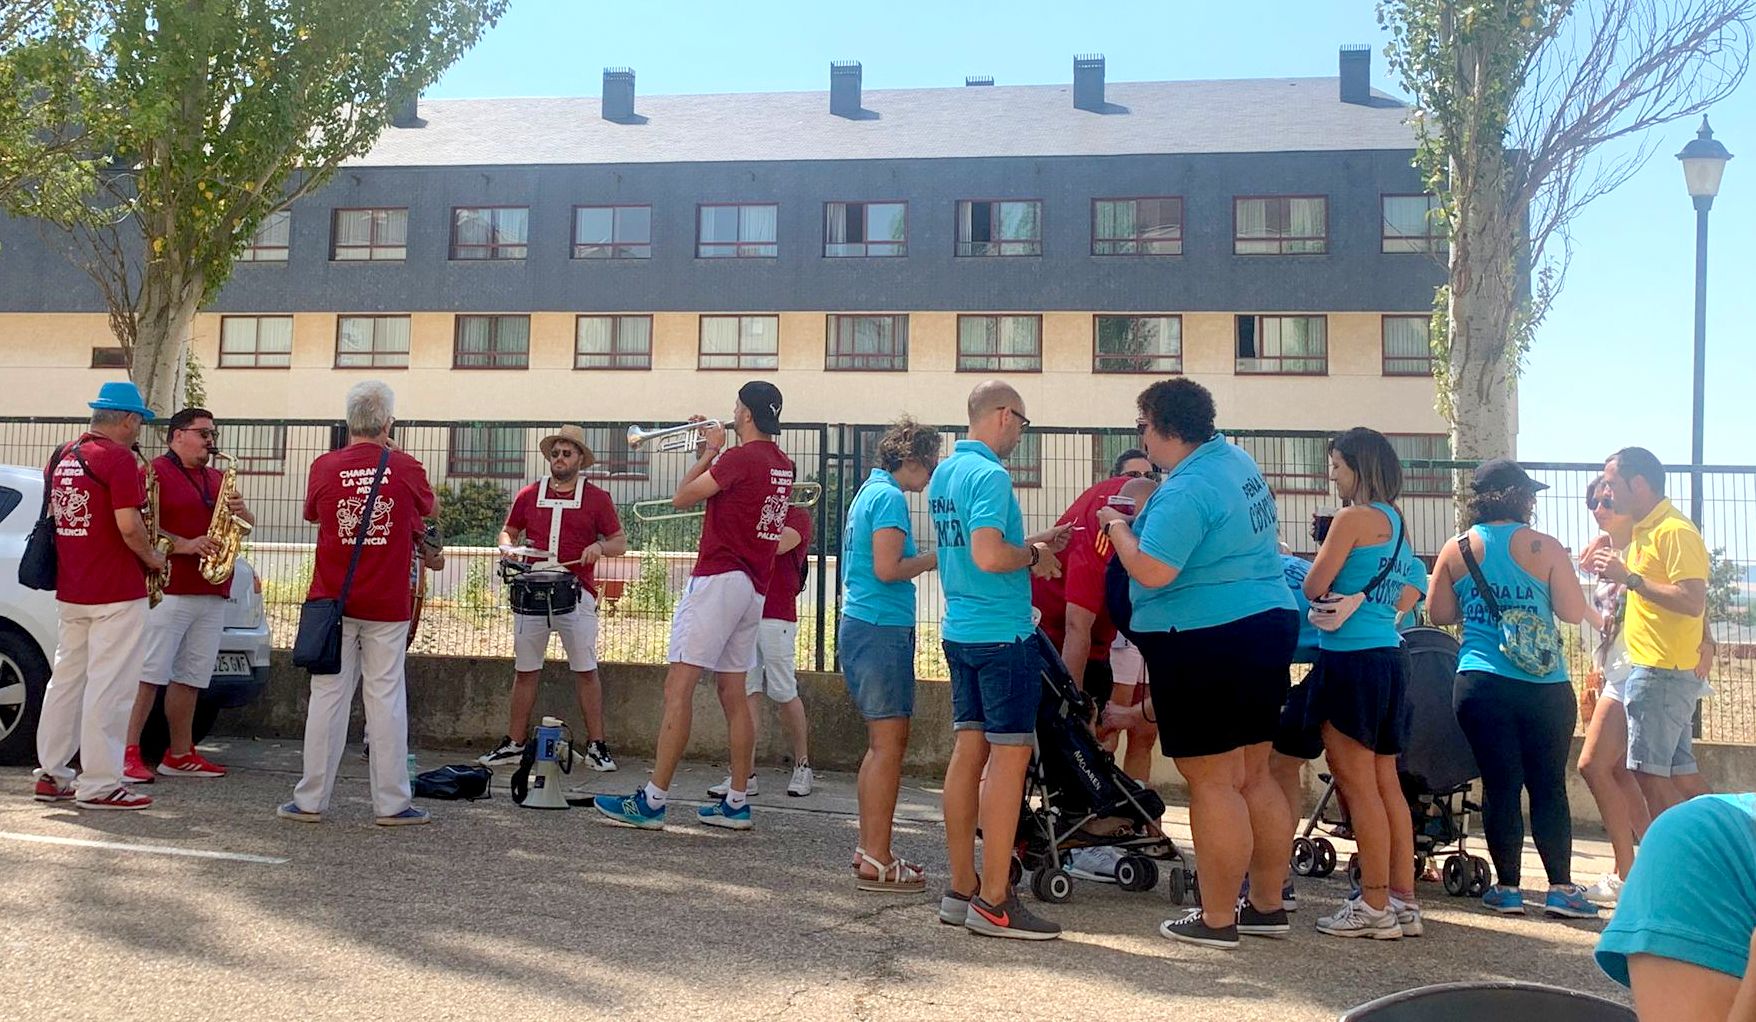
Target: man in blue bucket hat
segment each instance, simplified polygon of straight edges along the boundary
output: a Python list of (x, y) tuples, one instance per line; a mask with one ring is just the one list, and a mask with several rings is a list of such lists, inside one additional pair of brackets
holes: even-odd
[[(38, 765), (34, 798), (44, 802), (74, 801), (81, 809), (144, 809), (152, 800), (129, 790), (122, 777), (125, 735), (133, 692), (141, 673), (148, 602), (145, 572), (163, 570), (166, 560), (149, 542), (141, 510), (145, 494), (141, 463), (133, 449), (143, 423), (155, 417), (132, 382), (106, 382), (93, 402), (89, 429), (74, 441), (58, 448), (45, 473), (56, 532), (58, 641), (53, 672), (44, 697), (37, 733)], [(82, 762), (77, 784), (69, 764), (76, 751)]]

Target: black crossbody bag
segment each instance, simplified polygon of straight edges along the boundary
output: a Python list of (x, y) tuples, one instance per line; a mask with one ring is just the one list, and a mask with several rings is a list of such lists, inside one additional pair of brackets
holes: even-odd
[(338, 598), (307, 599), (302, 606), (298, 629), (292, 652), (292, 661), (295, 666), (307, 669), (312, 675), (331, 675), (340, 673), (342, 656), (343, 621), (345, 605), (363, 549), (364, 541), (370, 529), (375, 502), (387, 465), (390, 452), (388, 447), (383, 450), (357, 530), (350, 562)]
[[(58, 559), (55, 542), (56, 532), (55, 520), (49, 509), (53, 485), (53, 473), (70, 448), (83, 468), (86, 462), (79, 453), (78, 441), (63, 444), (56, 451), (44, 472), (44, 492), (38, 518), (21, 553), (18, 570), (18, 581), (25, 587), (41, 591), (55, 591), (58, 587)], [(87, 476), (96, 482), (96, 477), (87, 470)]]

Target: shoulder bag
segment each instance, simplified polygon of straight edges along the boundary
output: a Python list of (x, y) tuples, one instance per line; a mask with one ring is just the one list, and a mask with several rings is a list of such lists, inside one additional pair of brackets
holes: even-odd
[(1367, 595), (1384, 583), (1396, 568), (1406, 540), (1406, 528), (1399, 511), (1391, 515), (1396, 541), (1390, 557), (1380, 572), (1358, 593), (1344, 594), (1331, 591), (1311, 601), (1307, 616), (1311, 624), (1320, 631), (1333, 632), (1339, 630), (1365, 600)]
[(55, 591), (58, 586), (58, 561), (55, 543), (56, 527), (54, 515), (50, 513), (54, 469), (71, 448), (83, 467), (86, 463), (79, 453), (76, 441), (60, 445), (44, 470), (44, 491), (38, 518), (31, 531), (21, 554), (18, 569), (18, 581), (25, 587), (41, 591)]
[(312, 675), (330, 675), (339, 673), (341, 668), (343, 620), (345, 605), (363, 549), (364, 541), (370, 529), (375, 502), (387, 466), (390, 450), (387, 446), (383, 451), (358, 526), (349, 565), (338, 598), (307, 599), (303, 604), (292, 654), (293, 665), (307, 669)]
[(1458, 548), (1468, 571), (1501, 636), (1500, 649), (1514, 667), (1531, 675), (1540, 676), (1549, 674), (1561, 663), (1562, 651), (1561, 637), (1551, 615), (1524, 608), (1501, 608), (1476, 559), (1470, 548), (1467, 534), (1457, 538)]

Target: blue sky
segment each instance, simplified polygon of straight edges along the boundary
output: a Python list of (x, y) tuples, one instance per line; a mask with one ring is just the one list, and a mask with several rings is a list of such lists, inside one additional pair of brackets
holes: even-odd
[[(1066, 82), (1074, 53), (1103, 52), (1110, 81), (1334, 75), (1340, 43), (1373, 43), (1373, 85), (1400, 95), (1380, 53), (1387, 37), (1377, 24), (1371, 0), (1255, 0), (1225, 5), (1166, 0), (1085, 5), (1018, 0), (1005, 4), (892, 2), (870, 6), (813, 2), (607, 4), (575, 0), (514, 0), (510, 15), (428, 93), (436, 97), (597, 95), (603, 66), (633, 66), (643, 94), (826, 90), (829, 60), (860, 59), (867, 89), (960, 85), (965, 74), (992, 74), (1001, 85)], [(1687, 461), (1690, 430), (1694, 217), (1674, 155), (1695, 132), (1693, 121), (1663, 128), (1655, 158), (1625, 187), (1597, 201), (1574, 225), (1575, 252), (1566, 288), (1541, 329), (1522, 383), (1519, 454), (1529, 460), (1591, 460), (1628, 443), (1649, 446), (1665, 461)], [(1749, 325), (1756, 317), (1755, 259), (1747, 245), (1756, 208), (1756, 82), (1711, 113), (1716, 134), (1735, 155), (1712, 216), (1709, 294), (1706, 458), (1711, 463), (1756, 463), (1756, 350)]]

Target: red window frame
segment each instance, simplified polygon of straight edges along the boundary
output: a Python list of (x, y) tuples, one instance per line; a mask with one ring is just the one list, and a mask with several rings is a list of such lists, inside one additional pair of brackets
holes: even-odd
[[(1381, 318), (1381, 374), (1385, 376), (1408, 377), (1431, 377), (1433, 370), (1430, 333), (1432, 319), (1431, 315), (1411, 314), (1383, 314)], [(1429, 345), (1427, 355), (1418, 359), (1411, 356), (1392, 356), (1388, 351), (1388, 327), (1391, 320), (1420, 320), (1429, 332)]]
[[(908, 367), (908, 314), (875, 313), (830, 313), (825, 317), (825, 371), (844, 372), (906, 372)], [(893, 336), (897, 343), (894, 351), (887, 354), (868, 354), (847, 350), (838, 350), (839, 339), (837, 326), (844, 319), (889, 319), (893, 321)]]
[[(696, 204), (696, 259), (746, 258), (778, 258), (780, 225), (778, 212), (779, 202), (711, 202)], [(707, 209), (734, 208), (742, 209), (750, 207), (769, 207), (775, 209), (776, 225), (776, 235), (773, 241), (745, 241), (741, 239), (733, 242), (705, 242), (702, 238), (702, 212)], [(708, 248), (733, 250), (730, 255), (703, 255)], [(758, 249), (771, 248), (768, 252), (745, 252), (745, 248)]]
[[(1256, 462), (1272, 492), (1278, 495), (1327, 495), (1329, 491), (1327, 455), (1322, 454), (1308, 472), (1289, 471), (1291, 463), (1286, 445), (1297, 443), (1320, 445), (1319, 449), (1327, 448), (1327, 439), (1321, 438), (1270, 434), (1232, 437), (1233, 443), (1243, 448)], [(1267, 442), (1280, 443), (1282, 457), (1275, 459), (1264, 459), (1252, 445)]]
[[(1274, 314), (1236, 314), (1234, 318), (1234, 335), (1233, 346), (1235, 375), (1253, 375), (1321, 377), (1328, 375), (1328, 350), (1327, 314), (1278, 313)], [(1239, 364), (1245, 357), (1237, 354), (1237, 342), (1236, 321), (1247, 316), (1257, 321), (1253, 329), (1256, 337), (1259, 351), (1263, 332), (1262, 325), (1263, 320), (1301, 318), (1322, 320), (1324, 324), (1324, 348), (1321, 358), (1323, 369), (1316, 371), (1311, 370), (1289, 371), (1262, 368), (1250, 369), (1242, 368)], [(1255, 363), (1269, 363), (1277, 366), (1287, 361), (1311, 361), (1319, 357), (1310, 355), (1248, 356)]]
[[(957, 315), (956, 334), (955, 371), (961, 372), (1041, 373), (1044, 357), (1042, 324), (1043, 316), (1038, 314), (994, 313), (990, 314), (961, 314)], [(992, 319), (999, 320), (1008, 318), (1029, 319), (1036, 321), (1037, 349), (1034, 357), (1001, 353), (981, 353), (966, 355), (962, 349), (962, 323), (969, 319)], [(1022, 368), (1012, 367), (1007, 361), (1030, 358), (1035, 362), (1034, 367)], [(978, 359), (989, 360), (980, 365), (965, 366), (965, 359)]]
[[(408, 245), (407, 233), (408, 223), (408, 207), (342, 207), (332, 210), (330, 262), (389, 262), (406, 261)], [(379, 239), (381, 224), (375, 216), (371, 222), (370, 241), (364, 245), (340, 245), (339, 240), (339, 220), (343, 213), (390, 213), (399, 212), (403, 213), (404, 237), (400, 244), (391, 244)], [(349, 251), (363, 251), (367, 253), (366, 259), (338, 259), (336, 253), (345, 249)], [(378, 258), (375, 253), (381, 250), (390, 250), (401, 249), (404, 255), (393, 257)]]
[[(577, 204), (572, 207), (570, 218), (572, 241), (570, 253), (572, 259), (591, 261), (606, 260), (638, 260), (651, 258), (651, 214), (652, 208), (650, 204)], [(610, 209), (612, 218), (612, 237), (610, 243), (583, 243), (579, 241), (578, 232), (579, 228), (578, 215), (581, 210)], [(648, 239), (644, 242), (632, 242), (618, 241), (615, 235), (617, 221), (616, 212), (624, 209), (645, 209), (648, 214)], [(600, 255), (582, 255), (582, 250), (608, 251)]]
[[(527, 314), (459, 314), (454, 317), (453, 369), (470, 371), (481, 370), (497, 371), (502, 370), (529, 370), (531, 338), (531, 317)], [(465, 364), (462, 360), (465, 354), (461, 347), (462, 332), (466, 320), (490, 320), (491, 343), (495, 346), (486, 352), (471, 352), (466, 354), (477, 357), (487, 356), (488, 364)], [(526, 349), (521, 353), (502, 352), (498, 347), (500, 330), (504, 320), (524, 320), (526, 331)]]
[[(970, 198), (954, 200), (954, 256), (960, 258), (1000, 258), (1039, 257), (1043, 255), (1044, 204), (1040, 198)], [(998, 206), (1003, 203), (1026, 203), (1035, 205), (1038, 234), (1034, 240), (1000, 239), (995, 237), (999, 214)], [(990, 241), (980, 242), (960, 237), (963, 205), (981, 203), (990, 204), (989, 223)], [(999, 245), (998, 251), (978, 253), (972, 250), (975, 245)], [(1009, 246), (1028, 246), (1033, 250), (1023, 251), (1008, 251)]]
[[(1183, 369), (1181, 314), (1167, 313), (1099, 313), (1092, 316), (1092, 373), (1097, 374), (1135, 375), (1139, 374), (1162, 375), (1182, 375)], [(1134, 356), (1102, 353), (1098, 346), (1100, 321), (1106, 319), (1168, 319), (1177, 321), (1178, 341), (1178, 352), (1175, 356), (1163, 355)], [(1143, 359), (1148, 364), (1140, 368), (1128, 369), (1102, 368), (1099, 359)], [(1164, 360), (1174, 360), (1174, 365), (1169, 367), (1159, 364)]]
[(96, 369), (124, 369), (131, 368), (131, 355), (128, 349), (120, 346), (92, 346), (91, 351), (91, 358), (90, 367)]
[(1385, 433), (1394, 446), (1397, 438), (1407, 438), (1439, 441), (1445, 446), (1441, 457), (1417, 459), (1398, 450), (1397, 457), (1404, 462), (1404, 480), (1403, 493), (1405, 497), (1451, 497), (1454, 492), (1454, 470), (1432, 468), (1416, 470), (1407, 467), (1406, 462), (1412, 460), (1452, 460), (1449, 435), (1441, 433)]
[[(284, 263), (288, 261), (290, 250), (290, 208), (272, 212), (266, 216), (249, 242), (234, 261), (241, 263)], [(259, 245), (256, 240), (260, 235), (262, 230), (275, 216), (286, 219), (289, 236), (288, 244), (280, 245)], [(278, 257), (263, 257), (264, 252), (279, 253)]]
[[(260, 321), (271, 319), (293, 321), (294, 317), (290, 315), (222, 315), (218, 340), (219, 344), (216, 360), (216, 369), (262, 369), (278, 371), (291, 368), (291, 351), (286, 352), (287, 365), (262, 365), (260, 361), (262, 354), (260, 347)], [(254, 347), (248, 352), (226, 352), (225, 347), (225, 324), (235, 320), (250, 320), (255, 322), (257, 330)], [(241, 356), (248, 357), (248, 362), (229, 362), (227, 357), (236, 358)], [(270, 354), (281, 355), (276, 352)]]
[[(404, 314), (349, 314), (344, 313), (336, 315), (336, 326), (333, 368), (340, 370), (362, 370), (379, 369), (406, 370), (412, 362), (413, 337), (411, 316)], [(344, 321), (357, 319), (377, 321), (392, 320), (405, 320), (409, 322), (409, 350), (401, 352), (377, 349), (378, 335), (374, 326), (373, 347), (371, 352), (372, 360), (364, 365), (340, 365), (340, 341)], [(381, 354), (402, 355), (406, 361), (401, 366), (380, 364), (377, 360)], [(356, 352), (349, 354), (364, 354)]]
[[(447, 453), (446, 476), (465, 479), (524, 479), (527, 453), (523, 445), (523, 427), (490, 424), (450, 425), (447, 434)], [(487, 431), (491, 438), (496, 431), (509, 431), (521, 433), (519, 449), (513, 453), (496, 452), (490, 443), (487, 454), (460, 454), (460, 437), (470, 431)]]
[(625, 435), (611, 428), (586, 428), (586, 435), (597, 461), (583, 473), (593, 479), (640, 481), (648, 479), (650, 475), (651, 446), (628, 447)]
[[(1425, 222), (1428, 231), (1423, 235), (1390, 234), (1390, 222), (1385, 214), (1385, 200), (1396, 198), (1422, 198), (1428, 200), (1430, 211), (1437, 197), (1432, 193), (1380, 193), (1381, 254), (1432, 254), (1446, 251), (1448, 247), (1448, 238), (1435, 218), (1429, 215)], [(1393, 241), (1402, 242), (1422, 242), (1422, 246), (1395, 250), (1384, 247)]]
[[(698, 371), (736, 371), (753, 370), (774, 371), (779, 369), (779, 316), (772, 314), (718, 314), (698, 316)], [(739, 320), (739, 349), (735, 356), (723, 352), (707, 353), (702, 348), (707, 320), (734, 319)], [(773, 320), (776, 339), (775, 353), (757, 352), (746, 353), (742, 347), (744, 339), (742, 320), (756, 318)], [(724, 359), (730, 357), (735, 358), (735, 364), (708, 366), (702, 360), (709, 357)], [(772, 365), (754, 360), (773, 359)]]
[[(234, 458), (239, 475), (274, 476), (285, 474), (287, 427), (283, 425), (263, 425), (252, 422), (226, 427), (227, 441), (226, 451)], [(256, 429), (268, 429), (270, 437), (270, 454), (260, 454), (258, 449), (238, 447), (236, 439), (240, 426)]]
[[(449, 260), (469, 262), (516, 261), (528, 258), (530, 217), (528, 206), (514, 205), (495, 205), (491, 206), (452, 206)], [(509, 210), (517, 210), (525, 212), (525, 236), (522, 242), (493, 241), (486, 243), (461, 244), (458, 239), (459, 217), (465, 213), (484, 213), (493, 214)], [(493, 236), (498, 239), (501, 229), (495, 216), (489, 216), (489, 225)], [(513, 255), (501, 254), (501, 250), (522, 249), (521, 254)], [(459, 253), (465, 251), (486, 253), (478, 256), (466, 256)]]
[[(652, 369), (652, 315), (596, 314), (581, 314), (576, 316), (573, 370), (578, 371), (635, 371)], [(603, 353), (583, 353), (579, 347), (579, 326), (586, 319), (608, 319), (612, 321), (611, 351)], [(648, 325), (645, 352), (625, 352), (621, 346), (623, 322), (631, 320), (645, 320)], [(580, 359), (588, 356), (593, 357), (609, 358), (610, 365), (582, 365)]]
[[(823, 227), (824, 231), (823, 254), (824, 258), (889, 258), (906, 257), (909, 222), (909, 201), (901, 199), (875, 199), (871, 200), (831, 200), (824, 203)], [(858, 242), (846, 242), (838, 244), (850, 245), (859, 244), (863, 250), (857, 253), (830, 253), (829, 222), (830, 208), (838, 205), (846, 207), (859, 206), (862, 212), (862, 230), (865, 240)], [(870, 225), (866, 210), (871, 205), (895, 205), (903, 207), (904, 235), (902, 239), (873, 241), (870, 237)], [(876, 246), (894, 250), (890, 251), (871, 251)]]
[[(1175, 256), (1183, 254), (1185, 219), (1184, 200), (1182, 196), (1121, 196), (1094, 198), (1091, 203), (1091, 252), (1094, 256), (1111, 257), (1117, 256), (1130, 258), (1154, 256)], [(1177, 231), (1175, 239), (1159, 238), (1150, 238), (1137, 234), (1130, 237), (1099, 237), (1098, 232), (1098, 207), (1099, 203), (1140, 202), (1140, 201), (1175, 202), (1177, 206)], [(1137, 250), (1133, 252), (1099, 252), (1099, 244), (1110, 243), (1158, 244), (1173, 240), (1177, 249), (1173, 252), (1150, 252)]]
[[(1311, 194), (1295, 195), (1233, 195), (1233, 221), (1234, 255), (1245, 256), (1272, 255), (1328, 255), (1329, 223), (1330, 210), (1327, 195)], [(1290, 230), (1291, 213), (1290, 202), (1301, 199), (1322, 201), (1324, 214), (1323, 232), (1320, 236), (1292, 235), (1273, 237), (1241, 236), (1238, 231), (1238, 219), (1239, 203), (1246, 201), (1284, 201), (1288, 203), (1287, 218)], [(1240, 252), (1237, 245), (1241, 242), (1260, 243), (1277, 242), (1277, 252)], [(1323, 247), (1317, 251), (1286, 251), (1288, 243), (1320, 241)]]

